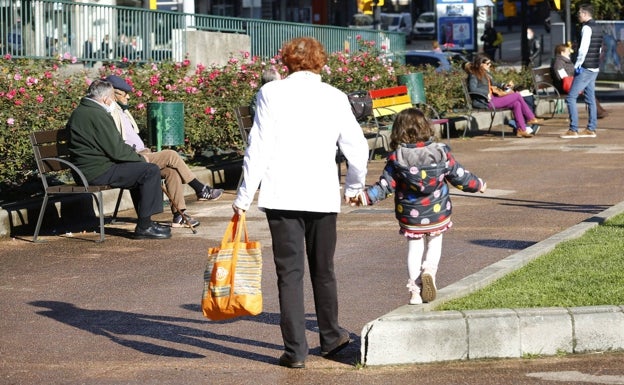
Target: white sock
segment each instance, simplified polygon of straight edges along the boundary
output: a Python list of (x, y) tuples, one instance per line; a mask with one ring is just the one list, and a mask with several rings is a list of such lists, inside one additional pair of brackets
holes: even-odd
[(426, 236), (427, 241), (426, 246), (425, 258), (422, 264), (422, 270), (427, 272), (431, 274), (434, 278), (437, 272), (439, 263), (441, 256), (443, 234), (433, 236)]
[(407, 263), (409, 279), (412, 281), (416, 281), (419, 277), (421, 273), (422, 265), (422, 260), (425, 248), (424, 238), (418, 239), (408, 239), (408, 250)]

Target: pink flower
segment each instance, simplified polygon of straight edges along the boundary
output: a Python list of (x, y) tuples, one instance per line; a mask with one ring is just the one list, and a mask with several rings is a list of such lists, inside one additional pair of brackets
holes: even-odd
[(13, 118), (8, 118), (6, 122), (9, 125), (14, 125), (15, 121), (15, 119)]
[(146, 108), (144, 103), (140, 103), (135, 107), (140, 110), (141, 110)]
[(18, 81), (22, 79), (22, 76), (19, 74), (15, 74), (14, 76), (14, 80)]
[(4, 59), (9, 60), (11, 60), (12, 56), (11, 55), (7, 53), (4, 57)]
[(39, 94), (39, 95), (36, 96), (36, 101), (39, 103), (43, 103), (44, 100), (43, 96)]
[(204, 111), (205, 114), (210, 115), (214, 114), (216, 111), (216, 109), (212, 107), (206, 107)]

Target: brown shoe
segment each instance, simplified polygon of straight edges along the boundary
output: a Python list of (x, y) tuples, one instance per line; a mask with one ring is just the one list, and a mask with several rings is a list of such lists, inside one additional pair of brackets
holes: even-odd
[(543, 120), (543, 119), (534, 118), (534, 119), (528, 121), (527, 124), (527, 125), (531, 125), (538, 124), (544, 121)]
[(517, 137), (522, 138), (532, 138), (533, 136), (525, 131), (519, 130), (518, 130), (516, 134)]
[(590, 130), (586, 129), (581, 132), (578, 133), (578, 136), (581, 137), (590, 138), (594, 138), (597, 136), (595, 132), (595, 131)]

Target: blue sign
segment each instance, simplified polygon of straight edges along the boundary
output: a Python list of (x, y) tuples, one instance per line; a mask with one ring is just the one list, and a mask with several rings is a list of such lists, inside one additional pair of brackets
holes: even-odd
[(475, 7), (474, 0), (437, 0), (436, 4), (438, 40), (440, 46), (447, 50), (472, 51), (476, 49), (474, 21), (474, 15)]

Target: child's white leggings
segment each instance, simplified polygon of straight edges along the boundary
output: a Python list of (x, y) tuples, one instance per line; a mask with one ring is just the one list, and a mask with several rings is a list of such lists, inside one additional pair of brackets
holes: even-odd
[(425, 270), (429, 272), (435, 277), (441, 256), (442, 242), (443, 234), (433, 236), (428, 236), (418, 239), (408, 239), (408, 256), (407, 260), (409, 279), (413, 281), (420, 280), (421, 271)]

